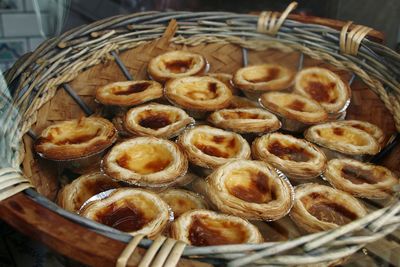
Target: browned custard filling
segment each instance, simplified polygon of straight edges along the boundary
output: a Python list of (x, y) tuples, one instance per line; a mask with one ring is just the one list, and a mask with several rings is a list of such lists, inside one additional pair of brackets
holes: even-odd
[(189, 227), (189, 234), (188, 238), (193, 246), (210, 246), (214, 245), (235, 244), (244, 243), (248, 239), (248, 235), (245, 226), (239, 223), (230, 221), (225, 219), (221, 219), (211, 218), (207, 216), (203, 215), (197, 215), (192, 217), (192, 221)]
[(167, 126), (180, 120), (180, 115), (177, 113), (171, 111), (171, 112), (152, 110), (147, 110), (140, 112), (135, 119), (139, 125), (146, 128), (150, 128), (156, 130)]
[(298, 111), (302, 112), (307, 111), (306, 108), (306, 103), (302, 101), (295, 99), (295, 100), (291, 102), (291, 103), (287, 105), (287, 108)]
[(132, 232), (137, 231), (145, 227), (148, 223), (156, 218), (157, 214), (156, 215), (157, 210), (153, 203), (143, 200), (137, 199), (140, 204), (144, 205), (144, 208), (135, 206), (131, 202), (125, 201), (122, 203), (113, 203), (99, 210), (96, 214), (95, 220), (103, 224), (125, 232)]
[(217, 84), (213, 82), (206, 82), (208, 83), (204, 86), (195, 87), (191, 90), (185, 92), (186, 96), (194, 100), (209, 100), (217, 98), (219, 95), (217, 91)]
[(193, 59), (191, 58), (184, 60), (178, 60), (164, 61), (165, 68), (167, 69), (171, 72), (176, 74), (180, 73), (184, 73), (191, 69), (193, 65)]
[(304, 75), (304, 77), (301, 84), (305, 91), (307, 93), (315, 100), (318, 102), (327, 103), (335, 103), (338, 98), (338, 93), (336, 89), (337, 84), (329, 79), (323, 76), (318, 75), (314, 73)]
[(321, 128), (316, 130), (316, 133), (323, 138), (328, 140), (352, 144), (358, 146), (363, 146), (368, 144), (368, 140), (367, 140), (357, 132), (350, 127), (346, 128), (338, 127), (329, 127), (325, 128)]
[(272, 67), (270, 68), (264, 68), (262, 72), (261, 69), (257, 69), (260, 71), (249, 71), (244, 73), (244, 79), (250, 82), (256, 83), (267, 82), (278, 79), (281, 73), (281, 69)]
[(229, 120), (238, 119), (265, 119), (264, 115), (258, 114), (242, 111), (223, 111), (225, 112), (221, 112), (221, 116), (225, 119)]
[(285, 160), (289, 160), (299, 162), (306, 162), (312, 159), (313, 155), (305, 149), (297, 145), (293, 144), (282, 144), (280, 141), (276, 140), (272, 140), (268, 145), (268, 151), (278, 157)]
[(356, 214), (345, 207), (344, 206), (331, 201), (322, 195), (314, 192), (305, 197), (307, 198), (311, 198), (313, 202), (307, 209), (308, 212), (319, 220), (324, 222), (333, 223), (339, 225), (344, 225), (358, 218), (357, 214)]
[(124, 168), (135, 172), (141, 174), (146, 174), (155, 173), (161, 171), (165, 169), (170, 165), (173, 160), (173, 157), (171, 153), (168, 149), (161, 145), (153, 144), (137, 144), (134, 146), (129, 148), (129, 152), (125, 152), (120, 156), (116, 160), (119, 165)]
[(196, 133), (193, 137), (193, 145), (204, 153), (211, 156), (226, 158), (230, 158), (235, 157), (240, 150), (240, 144), (235, 136), (215, 135), (204, 133)]
[(346, 179), (350, 181), (354, 184), (375, 184), (379, 182), (379, 177), (375, 174), (373, 170), (367, 170), (353, 166), (349, 165), (344, 165), (341, 169), (341, 176)]
[(247, 202), (258, 203), (267, 203), (277, 199), (274, 185), (270, 185), (268, 176), (259, 170), (249, 169), (241, 168), (243, 169), (236, 169), (231, 171), (228, 176), (225, 180), (225, 186), (231, 195), (232, 195)]
[(151, 83), (147, 82), (137, 82), (139, 83), (132, 84), (126, 87), (119, 86), (119, 87), (112, 88), (112, 93), (115, 95), (128, 95), (145, 91), (149, 86), (150, 88)]

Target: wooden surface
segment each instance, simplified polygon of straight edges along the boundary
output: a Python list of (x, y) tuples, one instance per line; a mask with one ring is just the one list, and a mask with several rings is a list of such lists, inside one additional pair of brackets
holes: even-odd
[[(18, 194), (0, 204), (0, 216), (7, 222), (22, 232), (39, 240), (63, 254), (87, 264), (95, 266), (111, 266), (124, 247), (122, 243), (103, 237), (59, 216), (35, 203), (23, 194)], [(135, 79), (147, 79), (146, 69), (148, 61), (157, 55), (170, 50), (187, 50), (199, 53), (205, 56), (210, 64), (210, 72), (224, 72), (231, 73), (243, 66), (241, 48), (231, 44), (210, 44), (191, 47), (169, 44), (168, 40), (174, 33), (173, 26), (162, 39), (122, 53), (121, 58)], [(348, 112), (348, 118), (365, 120), (376, 124), (385, 131), (387, 138), (395, 132), (393, 121), (389, 113), (377, 96), (373, 93), (360, 81), (356, 80), (352, 86), (352, 100)], [(86, 70), (70, 83), (73, 88), (93, 110), (100, 114), (102, 107), (94, 101), (94, 93), (96, 88), (111, 82), (126, 80), (114, 61), (109, 61)], [(40, 193), (49, 198), (54, 200), (59, 186), (58, 179), (61, 172), (53, 163), (40, 159), (32, 152), (32, 140), (26, 135), (24, 141), (26, 154), (23, 163), (23, 171), (30, 179)], [(46, 127), (55, 122), (84, 116), (83, 112), (65, 92), (61, 87), (53, 99), (44, 105), (40, 110), (37, 123), (33, 127), (34, 132), (39, 133)], [(255, 64), (265, 62), (279, 63), (295, 70), (298, 66), (300, 56), (297, 52), (285, 53), (276, 50), (271, 49), (261, 52), (249, 51), (249, 64)], [(281, 222), (259, 225), (264, 229), (277, 228), (277, 236), (284, 236), (283, 240), (292, 238), (301, 234), (287, 218)], [(346, 82), (350, 79), (351, 73), (333, 69), (322, 62), (305, 57), (304, 66), (324, 66), (336, 71)], [(390, 168), (396, 171), (400, 170), (398, 163), (399, 155), (393, 155), (391, 160), (386, 163)], [(130, 262), (131, 267), (140, 260), (143, 250), (139, 250)], [(181, 266), (192, 266), (191, 262), (184, 260)], [(268, 240), (272, 239), (268, 232), (263, 232)], [(200, 262), (195, 264), (200, 267)]]

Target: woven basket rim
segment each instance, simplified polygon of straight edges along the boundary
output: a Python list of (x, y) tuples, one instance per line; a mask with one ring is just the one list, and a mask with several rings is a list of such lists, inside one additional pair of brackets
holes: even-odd
[[(13, 101), (24, 115), (21, 126), (21, 132), (17, 135), (20, 140), (22, 135), (26, 133), (35, 121), (35, 113), (46, 101), (46, 89), (53, 78), (52, 86), (59, 86), (59, 76), (52, 77), (52, 70), (59, 68), (64, 72), (68, 71), (61, 61), (68, 57), (74, 59), (96, 48), (103, 51), (90, 67), (97, 64), (112, 51), (123, 51), (133, 47), (134, 42), (118, 36), (128, 32), (116, 33), (118, 29), (135, 23), (139, 30), (132, 29), (127, 32), (143, 31), (141, 37), (132, 40), (140, 44), (148, 39), (153, 40), (160, 37), (170, 19), (176, 19), (179, 25), (188, 26), (172, 42), (194, 44), (198, 42), (208, 42), (225, 41), (234, 43), (251, 49), (259, 41), (281, 44), (309, 55), (321, 56), (322, 60), (336, 63), (335, 67), (344, 67), (352, 71), (357, 70), (360, 77), (368, 80), (367, 84), (375, 89), (394, 116), (398, 132), (400, 129), (400, 88), (398, 80), (400, 76), (400, 55), (382, 45), (366, 39), (362, 41), (359, 56), (342, 55), (338, 53), (339, 31), (322, 25), (309, 24), (287, 19), (278, 33), (276, 38), (263, 35), (255, 31), (258, 15), (245, 15), (228, 12), (157, 12), (151, 11), (107, 18), (69, 31), (60, 36), (48, 40), (38, 47), (32, 54), (22, 58), (5, 76), (10, 86), (19, 82)], [(253, 250), (268, 250), (273, 244), (275, 249), (296, 244), (306, 244), (303, 248), (309, 251), (364, 225), (373, 226), (369, 229), (384, 229), (380, 233), (386, 229), (382, 227), (395, 217), (400, 208), (400, 201), (391, 206), (369, 214), (368, 219), (362, 219), (336, 230), (305, 236), (289, 241), (276, 244), (266, 243), (259, 245), (239, 245), (242, 251), (246, 248)], [(29, 189), (25, 192), (42, 205), (66, 217), (108, 236), (127, 243), (131, 237), (126, 234), (62, 210), (33, 190)], [(219, 255), (224, 251), (234, 253), (232, 245), (209, 249), (190, 247), (185, 248), (184, 256), (210, 254), (210, 250)], [(362, 246), (363, 242), (351, 243), (342, 254), (325, 251), (325, 259), (329, 260), (335, 255), (342, 256)], [(275, 255), (275, 261), (263, 262), (267, 264), (298, 262), (299, 258), (291, 258), (286, 255), (287, 261)], [(100, 37), (82, 41), (88, 45), (74, 44), (73, 40), (85, 38), (92, 33), (102, 32)], [(148, 248), (151, 244), (151, 240), (143, 240), (140, 245)], [(245, 263), (239, 260), (232, 262), (230, 266), (238, 266)], [(18, 153), (14, 151), (11, 162), (17, 162)], [(211, 32), (211, 25), (219, 31)], [(32, 79), (26, 77), (27, 74), (34, 74)], [(65, 81), (74, 79), (71, 74)], [(275, 254), (264, 252), (263, 256)], [(159, 27), (161, 31), (150, 31)], [(75, 70), (80, 73), (86, 68)], [(117, 39), (121, 44), (114, 45)], [(62, 44), (67, 45), (63, 48), (59, 48)], [(299, 38), (305, 38), (301, 43)], [(14, 164), (15, 169), (20, 164)], [(313, 240), (309, 245), (305, 243)]]

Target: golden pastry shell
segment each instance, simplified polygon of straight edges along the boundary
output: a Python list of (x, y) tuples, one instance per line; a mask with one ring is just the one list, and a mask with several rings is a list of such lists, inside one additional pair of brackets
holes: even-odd
[[(394, 186), (399, 185), (399, 179), (391, 171), (384, 167), (358, 161), (351, 159), (333, 159), (328, 162), (327, 168), (323, 176), (333, 187), (346, 192), (356, 197), (372, 198), (386, 198), (392, 196), (394, 190)], [(348, 179), (349, 176), (355, 178)]]
[(339, 206), (351, 213), (356, 219), (364, 217), (367, 213), (365, 207), (355, 198), (349, 194), (331, 187), (314, 183), (307, 183), (295, 187), (295, 202), (290, 213), (292, 220), (298, 225), (309, 233), (313, 233), (333, 229), (341, 226), (335, 223), (321, 220), (311, 214), (308, 210), (313, 204), (322, 203), (333, 203), (337, 206)]
[[(325, 68), (315, 67), (306, 68), (297, 73), (295, 80), (294, 92), (298, 93), (315, 100), (320, 103), (323, 108), (329, 113), (338, 113), (344, 111), (349, 104), (351, 95), (349, 86), (335, 73)], [(314, 87), (310, 89), (307, 89), (311, 82)], [(307, 82), (307, 86), (303, 85)]]
[(164, 95), (173, 104), (184, 109), (199, 111), (212, 111), (228, 107), (232, 98), (232, 93), (228, 87), (222, 82), (215, 78), (204, 76), (202, 77), (187, 77), (172, 79), (167, 82), (165, 86)]
[(98, 88), (96, 91), (96, 100), (105, 105), (125, 106), (129, 107), (150, 101), (159, 98), (163, 96), (163, 88), (161, 84), (155, 81), (143, 80), (138, 80), (136, 81), (130, 81), (116, 82), (108, 84)]
[[(122, 142), (114, 146), (105, 157), (102, 162), (102, 167), (105, 173), (115, 179), (129, 183), (142, 186), (157, 187), (171, 185), (180, 181), (180, 178), (186, 173), (188, 166), (188, 162), (186, 156), (174, 142), (168, 140), (152, 137), (136, 137)], [(121, 166), (118, 161), (122, 164), (126, 165), (125, 167)], [(139, 163), (143, 160), (141, 164)]]
[(188, 125), (194, 123), (194, 119), (189, 116), (184, 110), (173, 106), (165, 105), (155, 103), (151, 103), (146, 105), (141, 106), (130, 109), (126, 114), (124, 121), (124, 125), (126, 130), (135, 135), (148, 136), (152, 136), (169, 139), (177, 135)]
[(222, 128), (226, 130), (230, 130), (239, 133), (259, 133), (272, 132), (277, 130), (281, 127), (281, 123), (275, 115), (267, 111), (260, 108), (239, 108), (237, 109), (224, 109), (217, 111), (213, 113), (208, 117), (208, 121), (217, 127)]
[(309, 141), (332, 150), (349, 155), (365, 155), (363, 154), (373, 155), (379, 152), (380, 146), (373, 136), (362, 130), (344, 124), (340, 122), (330, 122), (322, 124), (315, 125), (307, 129), (304, 134), (305, 138)]
[(242, 69), (237, 70), (233, 76), (233, 83), (239, 88), (243, 90), (253, 92), (262, 91), (266, 91), (281, 90), (290, 87), (293, 81), (294, 75), (293, 71), (283, 66), (276, 64), (262, 64), (260, 65), (256, 65), (240, 68)]
[[(204, 125), (200, 125), (186, 130), (178, 137), (178, 143), (184, 150), (190, 162), (201, 167), (211, 169), (215, 168), (233, 159), (249, 159), (251, 154), (250, 146), (244, 138), (238, 134), (220, 129)], [(212, 144), (207, 144), (208, 141)]]
[(111, 122), (101, 117), (81, 117), (83, 118), (60, 122), (49, 126), (44, 130), (35, 142), (34, 147), (35, 151), (42, 157), (53, 160), (73, 160), (89, 156), (103, 151), (114, 143), (117, 138), (117, 131)]
[(174, 217), (175, 219), (184, 213), (191, 210), (198, 209), (207, 209), (208, 205), (202, 196), (191, 191), (186, 190), (182, 189), (170, 188), (158, 194), (170, 207), (174, 213)]
[(126, 207), (132, 208), (133, 206), (137, 212), (142, 216), (151, 218), (146, 218), (147, 221), (142, 228), (128, 233), (134, 235), (139, 234), (143, 234), (153, 238), (162, 232), (171, 219), (170, 207), (155, 193), (143, 189), (121, 188), (115, 190), (107, 197), (103, 199), (91, 202), (84, 206), (80, 212), (79, 212), (81, 216), (97, 221), (99, 221), (99, 216), (103, 213), (107, 214), (108, 208), (114, 210)]
[(69, 184), (65, 185), (59, 192), (57, 196), (57, 203), (64, 209), (73, 212), (78, 212), (81, 207), (86, 200), (95, 195), (101, 192), (111, 189), (120, 187), (119, 183), (113, 180), (108, 176), (100, 172), (94, 172), (80, 176)]
[[(208, 70), (208, 65), (207, 61), (203, 56), (199, 54), (186, 51), (171, 51), (160, 55), (150, 60), (148, 66), (147, 71), (150, 77), (155, 80), (160, 82), (164, 82), (170, 79), (205, 74)], [(175, 69), (176, 71), (172, 70)]]
[(315, 101), (300, 95), (290, 93), (276, 92), (262, 94), (259, 100), (261, 106), (272, 112), (278, 116), (301, 122), (305, 124), (315, 124), (323, 122), (328, 119), (328, 115), (324, 109)]
[[(171, 226), (170, 233), (172, 238), (182, 241), (188, 244), (201, 246), (208, 245), (216, 245), (222, 243), (216, 243), (220, 237), (215, 233), (217, 228), (222, 233), (230, 229), (240, 228), (236, 231), (241, 233), (242, 235), (244, 231), (246, 236), (241, 238), (240, 243), (259, 243), (263, 242), (263, 237), (257, 228), (246, 220), (232, 215), (221, 214), (207, 210), (194, 210), (185, 213), (172, 223)], [(195, 235), (191, 235), (190, 232), (193, 222), (199, 220), (204, 222), (206, 220), (212, 222), (213, 234), (213, 238), (206, 240), (208, 238), (203, 235), (197, 238), (201, 239), (200, 244), (195, 244), (191, 241), (191, 237), (196, 237)], [(224, 244), (233, 244), (229, 242), (224, 242)], [(219, 224), (221, 228), (214, 227)], [(233, 234), (234, 238), (238, 238), (238, 236)], [(227, 230), (226, 226), (230, 227)]]
[(274, 221), (284, 217), (290, 210), (293, 204), (294, 196), (293, 188), (287, 178), (279, 176), (273, 167), (262, 161), (240, 160), (235, 160), (223, 165), (216, 170), (204, 180), (196, 180), (194, 188), (206, 196), (209, 201), (221, 212), (252, 220)]
[[(325, 170), (327, 162), (327, 158), (321, 150), (313, 144), (303, 139), (299, 139), (292, 136), (279, 133), (270, 133), (256, 139), (252, 144), (252, 151), (254, 158), (265, 161), (283, 172), (292, 179), (309, 179), (320, 175)], [(296, 160), (297, 157), (300, 160)]]

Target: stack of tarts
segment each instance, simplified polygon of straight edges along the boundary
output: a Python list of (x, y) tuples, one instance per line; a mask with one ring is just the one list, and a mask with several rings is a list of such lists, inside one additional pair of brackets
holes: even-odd
[(386, 168), (362, 162), (369, 156), (378, 153), (384, 143), (385, 137), (381, 129), (371, 123), (353, 120), (338, 120), (344, 118), (351, 94), (349, 86), (330, 70), (316, 67), (305, 69), (297, 73), (279, 64), (264, 64), (245, 67), (232, 74), (222, 73), (207, 73), (210, 65), (202, 55), (190, 52), (174, 51), (157, 56), (148, 63), (149, 80), (115, 82), (98, 88), (95, 95), (113, 123), (99, 115), (55, 123), (44, 130), (33, 146), (41, 157), (56, 162), (61, 169), (66, 169), (82, 175), (61, 189), (56, 202), (65, 209), (132, 235), (140, 233), (152, 238), (163, 234), (196, 246), (263, 242), (263, 236), (254, 221), (274, 221), (290, 217), (299, 227), (308, 232), (316, 232), (334, 228), (364, 216), (368, 212), (358, 198), (390, 198), (399, 179)]

